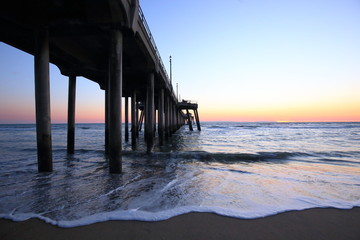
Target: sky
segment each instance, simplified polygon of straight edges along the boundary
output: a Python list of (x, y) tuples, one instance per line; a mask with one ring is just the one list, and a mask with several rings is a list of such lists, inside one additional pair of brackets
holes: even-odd
[[(141, 0), (140, 4), (166, 67), (169, 71), (169, 56), (172, 55), (173, 69), (173, 83), (178, 83), (180, 98), (199, 102), (200, 121), (360, 121), (360, 0), (181, 0)], [(28, 123), (35, 122), (33, 56), (27, 54), (0, 42), (0, 123)], [(76, 122), (104, 122), (104, 93), (97, 84), (84, 78), (77, 77)], [(52, 122), (66, 122), (68, 78), (61, 75), (57, 67), (50, 65)]]

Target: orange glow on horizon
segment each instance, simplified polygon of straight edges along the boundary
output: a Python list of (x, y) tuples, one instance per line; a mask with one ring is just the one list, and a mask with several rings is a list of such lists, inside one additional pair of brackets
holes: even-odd
[[(263, 121), (278, 122), (360, 122), (360, 104), (343, 104), (337, 103), (327, 104), (319, 103), (311, 105), (295, 106), (291, 107), (285, 105), (281, 106), (267, 106), (262, 108), (258, 106), (244, 107), (229, 106), (225, 107), (202, 105), (200, 102), (198, 111), (200, 117), (200, 121), (221, 121), (244, 122), (259, 122)], [(35, 110), (34, 106), (30, 108), (25, 108), (20, 105), (13, 107), (2, 107), (0, 123), (35, 123)], [(101, 104), (89, 106), (76, 106), (76, 123), (104, 123), (104, 107)], [(67, 106), (59, 105), (54, 104), (51, 113), (51, 119), (52, 123), (67, 123)], [(124, 109), (122, 112), (124, 121)]]
[(292, 108), (285, 108), (275, 107), (264, 109), (259, 108), (253, 109), (225, 109), (225, 108), (218, 110), (202, 108), (199, 108), (200, 121), (228, 121), (251, 122), (265, 121), (284, 122), (360, 122), (360, 102), (359, 105), (346, 105), (330, 106), (324, 105), (304, 106), (300, 106)]

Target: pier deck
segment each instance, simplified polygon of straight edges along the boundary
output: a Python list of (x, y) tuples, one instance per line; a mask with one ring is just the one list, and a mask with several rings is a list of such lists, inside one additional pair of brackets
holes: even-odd
[(139, 127), (139, 104), (144, 105), (145, 129), (145, 138), (147, 142), (147, 152), (151, 152), (154, 143), (156, 111), (158, 115), (158, 128), (160, 143), (180, 127), (185, 121), (179, 107), (173, 88), (146, 20), (137, 0), (102, 0), (82, 1), (60, 0), (38, 1), (16, 0), (4, 0), (0, 9), (0, 40), (18, 49), (34, 55), (37, 138), (38, 152), (38, 165), (39, 171), (52, 171), (51, 121), (50, 116), (49, 63), (55, 64), (60, 70), (62, 74), (69, 77), (68, 140), (68, 151), (71, 155), (74, 151), (75, 97), (76, 77), (81, 76), (98, 83), (101, 89), (105, 91), (105, 146), (109, 159), (110, 173), (121, 173), (122, 149), (122, 131), (121, 127), (122, 99), (125, 98), (125, 139), (128, 140), (129, 133), (128, 118), (128, 106), (130, 97), (131, 112), (132, 146), (136, 148), (137, 135)]

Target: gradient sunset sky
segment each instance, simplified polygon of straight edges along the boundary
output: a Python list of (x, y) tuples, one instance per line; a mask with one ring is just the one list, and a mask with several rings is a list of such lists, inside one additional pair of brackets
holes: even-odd
[[(200, 121), (360, 121), (360, 0), (186, 0), (142, 0), (140, 3), (165, 65), (169, 69), (169, 55), (173, 56), (173, 84), (178, 83), (181, 98), (199, 102)], [(35, 123), (35, 110), (33, 56), (27, 54), (0, 42), (0, 123)], [(77, 87), (76, 122), (104, 122), (104, 93), (97, 84), (78, 76)], [(66, 122), (68, 78), (61, 75), (57, 67), (50, 65), (52, 123)]]

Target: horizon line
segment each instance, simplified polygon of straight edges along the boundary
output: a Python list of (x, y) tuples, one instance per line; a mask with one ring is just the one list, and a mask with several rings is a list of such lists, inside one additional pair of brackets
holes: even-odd
[[(225, 122), (232, 123), (230, 122), (247, 123), (360, 123), (360, 120), (339, 121), (320, 121), (322, 120), (316, 121), (282, 121), (284, 120), (276, 121), (242, 121), (224, 120), (210, 120), (206, 121), (199, 121), (202, 122)], [(17, 125), (24, 124), (22, 125), (29, 124), (36, 125), (36, 122), (8, 122), (0, 123), (0, 125), (9, 125), (14, 124), (12, 125)], [(74, 124), (105, 124), (105, 122), (78, 122)], [(50, 124), (69, 124), (66, 122), (53, 122)], [(122, 121), (122, 125), (126, 122)], [(130, 121), (128, 125), (131, 125)]]

